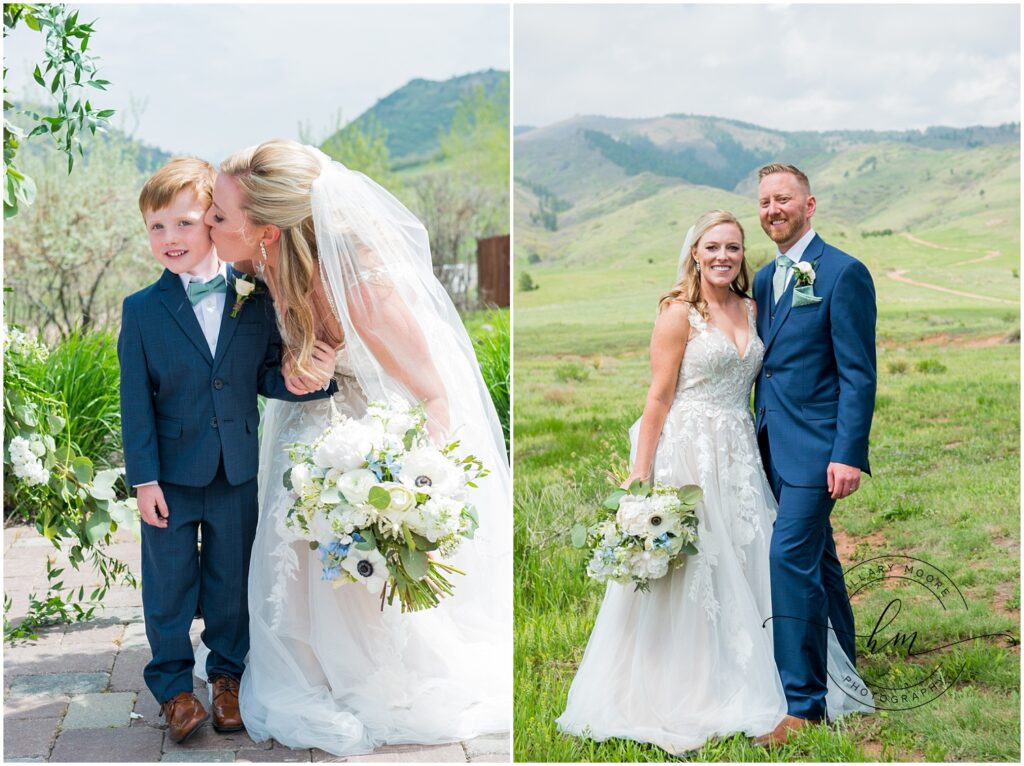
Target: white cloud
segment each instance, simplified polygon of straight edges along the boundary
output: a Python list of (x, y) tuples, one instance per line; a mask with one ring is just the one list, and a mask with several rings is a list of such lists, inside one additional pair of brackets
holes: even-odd
[(784, 130), (861, 128), (898, 129), (999, 123), (1020, 120), (1020, 8), (1015, 5), (633, 5), (517, 6), (515, 13), (515, 123), (543, 125), (578, 114), (636, 117), (682, 112), (730, 117)]

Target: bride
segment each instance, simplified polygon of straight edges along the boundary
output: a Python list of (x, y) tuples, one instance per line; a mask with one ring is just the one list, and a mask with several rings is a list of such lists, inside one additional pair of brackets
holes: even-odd
[[(324, 344), (339, 349), (334, 377), (339, 391), (330, 399), (299, 405), (268, 402), (264, 417), (259, 476), (260, 519), (252, 552), (248, 590), (251, 647), (239, 694), (243, 722), (254, 741), (272, 738), (291, 747), (317, 747), (337, 755), (366, 753), (383, 744), (448, 742), (509, 729), (511, 647), (509, 479), (502, 433), (467, 334), (450, 300), (432, 272), (427, 234), (420, 222), (389, 193), (362, 174), (351, 171), (313, 148), (277, 139), (237, 153), (222, 163), (207, 220), (221, 259), (238, 264), (250, 260), (272, 294), (287, 351), (291, 385), (304, 392), (327, 383), (316, 367)], [(424, 404), (432, 437), (458, 441), (492, 470), (475, 493), (481, 524), (475, 539), (464, 543), (450, 562), (467, 574), (455, 580), (456, 592), (436, 608), (404, 615), (355, 583), (335, 589), (321, 578), (320, 557), (304, 542), (292, 542), (280, 525), (290, 502), (282, 477), (289, 466), (286, 446), (315, 439), (336, 412), (357, 418), (365, 413), (367, 402), (396, 396)]]
[[(652, 581), (649, 593), (635, 592), (631, 586), (610, 583), (563, 713), (557, 722), (562, 731), (599, 740), (617, 737), (652, 743), (675, 755), (701, 747), (709, 738), (741, 732), (753, 737), (771, 732), (787, 713), (786, 700), (774, 658), (770, 622), (769, 543), (777, 506), (762, 468), (749, 407), (751, 387), (761, 364), (764, 348), (756, 333), (756, 306), (748, 294), (750, 282), (744, 258), (744, 232), (738, 220), (728, 212), (714, 210), (704, 214), (689, 231), (680, 258), (677, 284), (661, 299), (650, 347), (652, 380), (641, 420), (630, 430), (632, 470), (624, 486), (639, 478), (675, 486), (699, 484), (705, 495), (698, 507), (700, 553), (662, 579)], [(829, 717), (866, 709), (830, 680), (827, 700)], [(837, 679), (854, 672), (831, 630), (829, 634), (829, 676)]]

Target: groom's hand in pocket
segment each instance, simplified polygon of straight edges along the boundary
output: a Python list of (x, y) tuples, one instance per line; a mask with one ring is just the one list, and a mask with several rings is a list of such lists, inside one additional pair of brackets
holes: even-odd
[(169, 511), (161, 488), (158, 484), (152, 484), (137, 487), (137, 503), (142, 520), (149, 525), (160, 528), (166, 528), (168, 524)]

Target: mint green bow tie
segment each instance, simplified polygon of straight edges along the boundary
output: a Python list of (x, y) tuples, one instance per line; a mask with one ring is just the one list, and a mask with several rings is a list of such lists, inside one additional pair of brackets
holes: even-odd
[(213, 280), (203, 283), (193, 281), (188, 284), (188, 296), (191, 303), (194, 306), (200, 302), (205, 296), (220, 292), (226, 292), (227, 286), (226, 281), (222, 275), (217, 275)]
[(776, 267), (773, 279), (774, 300), (777, 304), (786, 287), (786, 276), (790, 268), (793, 268), (795, 262), (784, 254), (779, 254), (776, 258)]

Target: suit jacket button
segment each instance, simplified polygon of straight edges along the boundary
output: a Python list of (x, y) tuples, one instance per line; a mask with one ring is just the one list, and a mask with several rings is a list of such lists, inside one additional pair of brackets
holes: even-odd
[(773, 373), (772, 372), (771, 370), (767, 370), (765, 374), (766, 376), (766, 378), (771, 378)]
[(774, 321), (775, 317), (775, 313), (772, 313), (770, 316), (770, 320), (773, 321)]
[(218, 422), (216, 417), (211, 418), (211, 426), (214, 430), (218, 428)]
[(220, 379), (216, 379), (213, 381), (213, 385), (214, 389), (218, 390), (222, 389), (224, 384), (222, 380)]

